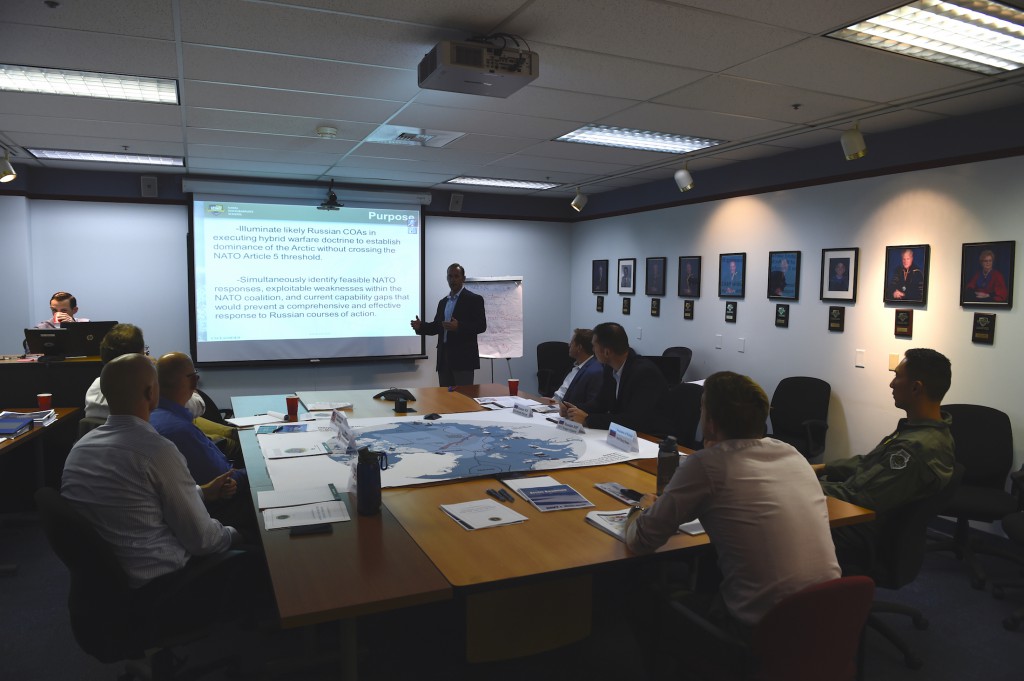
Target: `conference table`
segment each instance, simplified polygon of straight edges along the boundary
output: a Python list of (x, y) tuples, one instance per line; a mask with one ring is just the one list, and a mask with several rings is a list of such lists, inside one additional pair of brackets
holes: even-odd
[[(15, 437), (0, 441), (0, 456), (14, 455), (18, 450), (31, 444), (33, 455), (35, 459), (35, 488), (37, 489), (45, 484), (45, 447), (44, 436), (51, 432), (58, 427), (66, 424), (82, 410), (78, 408), (66, 407), (58, 407), (54, 409), (57, 419), (46, 426), (34, 424), (27, 430)], [(25, 413), (36, 412), (39, 408), (8, 408), (2, 410)]]
[[(496, 598), (519, 601), (529, 598), (579, 603), (590, 598), (589, 572), (601, 566), (642, 558), (630, 554), (623, 543), (584, 522), (585, 513), (592, 510), (621, 510), (622, 503), (594, 488), (594, 483), (614, 481), (641, 492), (655, 492), (654, 459), (641, 459), (625, 463), (544, 471), (576, 489), (594, 504), (594, 508), (542, 513), (517, 496), (512, 508), (530, 519), (526, 523), (468, 532), (437, 508), (441, 505), (487, 498), (485, 489), (496, 486), (493, 477), (384, 489), (380, 516), (358, 516), (353, 496), (346, 501), (353, 520), (333, 525), (333, 534), (293, 538), (285, 531), (260, 529), (283, 628), (342, 619), (454, 598), (466, 599), (467, 633), (477, 636), (476, 646), (486, 648), (485, 638), (502, 634), (486, 630), (502, 624), (484, 615)], [(375, 390), (322, 391), (302, 394), (318, 401), (352, 402), (349, 419), (381, 417), (420, 419), (427, 413), (451, 414), (484, 411), (473, 398), (509, 395), (504, 385), (484, 384), (457, 388), (412, 388), (414, 413), (395, 414), (394, 403), (374, 398)], [(258, 491), (274, 488), (253, 430), (243, 430), (240, 434), (254, 502)], [(285, 410), (285, 394), (231, 398), (236, 417)], [(829, 497), (830, 522), (835, 526), (872, 520), (871, 511)], [(656, 553), (669, 554), (708, 544), (707, 535), (677, 534)], [(561, 621), (561, 631), (543, 632), (544, 645), (552, 648), (552, 641), (588, 633)], [(499, 659), (502, 652), (489, 648), (476, 659)], [(541, 651), (527, 644), (523, 654)], [(517, 626), (514, 617), (503, 626)]]
[(61, 361), (27, 361), (22, 355), (2, 355), (0, 359), (0, 404), (34, 404), (38, 393), (51, 393), (53, 407), (80, 407), (84, 402), (85, 394), (92, 383), (100, 374), (102, 366), (99, 356), (71, 358)]

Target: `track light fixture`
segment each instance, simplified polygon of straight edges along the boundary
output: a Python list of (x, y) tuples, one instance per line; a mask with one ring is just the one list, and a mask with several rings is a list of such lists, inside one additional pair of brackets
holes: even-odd
[(863, 157), (868, 153), (863, 135), (859, 130), (859, 122), (855, 122), (854, 127), (844, 132), (841, 137), (841, 142), (844, 153), (847, 160), (855, 160)]
[(10, 161), (10, 155), (9, 150), (4, 149), (4, 157), (2, 162), (0, 162), (0, 182), (6, 183), (15, 180), (17, 176), (17, 174)]
[(588, 202), (588, 196), (582, 193), (580, 188), (577, 186), (577, 191), (575, 196), (571, 203), (571, 207), (577, 212), (581, 212)]
[(333, 189), (333, 178), (330, 182), (327, 197), (318, 207), (319, 210), (339, 210), (344, 204), (339, 203), (336, 194)]
[(693, 188), (694, 184), (694, 181), (692, 176), (688, 169), (688, 162), (684, 168), (684, 169), (677, 170), (674, 175), (674, 179), (680, 192), (685, 192)]

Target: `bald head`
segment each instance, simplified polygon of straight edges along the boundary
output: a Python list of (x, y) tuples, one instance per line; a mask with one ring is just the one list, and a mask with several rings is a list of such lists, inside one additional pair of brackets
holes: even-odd
[(163, 355), (157, 362), (157, 370), (161, 393), (165, 398), (184, 406), (192, 396), (198, 376), (191, 359), (188, 355), (178, 352), (173, 352)]
[(112, 415), (134, 415), (147, 421), (151, 411), (156, 407), (159, 397), (156, 371), (151, 361), (144, 354), (132, 353), (119, 356), (105, 365), (101, 372), (100, 383), (101, 390), (107, 401)]

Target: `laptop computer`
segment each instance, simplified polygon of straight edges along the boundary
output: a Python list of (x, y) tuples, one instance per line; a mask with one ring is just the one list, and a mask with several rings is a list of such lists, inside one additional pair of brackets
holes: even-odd
[(43, 355), (43, 359), (63, 359), (66, 354), (65, 349), (67, 333), (67, 329), (58, 328), (54, 329), (48, 329), (26, 328), (24, 331), (27, 353)]
[(78, 322), (61, 325), (61, 329), (68, 332), (67, 339), (65, 343), (65, 356), (98, 356), (100, 352), (100, 345), (103, 338), (118, 321), (89, 321), (87, 322)]

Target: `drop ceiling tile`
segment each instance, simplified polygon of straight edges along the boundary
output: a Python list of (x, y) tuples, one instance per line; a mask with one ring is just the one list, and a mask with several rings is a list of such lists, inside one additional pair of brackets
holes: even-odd
[(1021, 103), (1024, 99), (1024, 86), (1018, 85), (1009, 85), (962, 96), (956, 96), (928, 104), (919, 105), (914, 107), (919, 110), (949, 116), (955, 116), (1006, 107)]
[(256, 170), (263, 172), (276, 172), (281, 176), (289, 176), (297, 174), (304, 175), (322, 175), (330, 169), (331, 164), (311, 165), (278, 163), (263, 161), (256, 163), (249, 161), (234, 159), (189, 158), (189, 167), (193, 170), (235, 170), (239, 171)]
[(43, 118), (31, 116), (0, 114), (0, 129), (8, 133), (46, 133), (59, 134), (77, 137), (94, 137), (120, 140), (124, 143), (132, 143), (136, 140), (149, 140), (169, 142), (182, 142), (181, 129), (173, 126), (65, 118)]
[(663, 153), (594, 145), (578, 143), (551, 141), (543, 141), (525, 150), (527, 155), (621, 165), (642, 165), (670, 160), (675, 155)]
[(467, 163), (485, 163), (493, 159), (496, 155), (467, 151), (462, 151), (445, 147), (441, 148), (394, 144), (363, 143), (358, 147), (357, 154), (363, 156), (424, 161)]
[(175, 79), (178, 75), (176, 54), (174, 42), (104, 33), (4, 24), (0, 24), (0, 62), (14, 64), (53, 68), (72, 69)]
[(239, 86), (187, 80), (183, 88), (182, 103), (192, 107), (301, 116), (316, 119), (382, 123), (402, 107), (402, 102), (367, 98), (273, 89), (249, 86)]
[(322, 123), (335, 127), (337, 131), (337, 139), (359, 141), (378, 127), (373, 124), (344, 121), (334, 121), (273, 114), (265, 114), (204, 109), (189, 107), (187, 111), (187, 124), (190, 129), (205, 129), (303, 136), (318, 139), (315, 128)]
[(491, 134), (496, 133), (514, 137), (532, 138), (537, 140), (546, 139), (560, 135), (579, 126), (579, 122), (565, 121), (529, 116), (496, 113), (484, 111), (454, 109), (416, 104), (412, 104), (392, 119), (390, 124), (470, 133)]
[(195, 144), (275, 150), (295, 151), (317, 153), (335, 153), (340, 156), (348, 152), (355, 146), (354, 142), (339, 139), (331, 140), (307, 137), (261, 134), (255, 133), (199, 129), (188, 130), (188, 144)]
[(847, 0), (815, 0), (811, 2), (804, 0), (761, 0), (757, 2), (746, 0), (667, 0), (675, 3), (772, 25), (783, 26), (813, 34), (822, 34), (889, 10), (894, 6), (893, 0), (858, 0), (854, 3)]
[[(92, 33), (105, 33), (168, 40), (174, 40), (172, 2), (162, 1), (141, 3), (136, 0), (104, 0), (100, 2), (63, 2), (53, 10), (37, 0), (4, 0), (4, 20), (23, 25), (18, 30), (31, 26), (63, 28)], [(4, 34), (7, 39), (7, 30), (2, 30)]]
[(721, 75), (714, 75), (678, 89), (655, 99), (655, 103), (696, 110), (701, 110), (794, 123), (806, 123), (837, 115), (850, 110), (873, 106), (872, 102), (843, 97), (772, 83)]
[(592, 120), (618, 112), (635, 104), (634, 100), (562, 91), (529, 86), (504, 99), (430, 90), (423, 90), (416, 98), (416, 104), (474, 110), (568, 120)]
[(804, 37), (803, 33), (696, 9), (649, 0), (634, 0), (626, 7), (619, 0), (549, 0), (530, 4), (503, 27), (505, 31), (524, 36), (532, 42), (546, 43), (707, 71), (717, 71), (742, 63), (763, 53), (795, 42)]
[(783, 84), (873, 102), (889, 102), (971, 82), (978, 79), (978, 75), (967, 71), (829, 38), (815, 37), (756, 58), (728, 70), (727, 75)]
[(188, 151), (190, 158), (225, 159), (243, 160), (254, 162), (261, 162), (269, 159), (276, 163), (317, 166), (321, 165), (332, 166), (337, 162), (339, 155), (334, 153), (293, 152), (277, 150), (271, 151), (266, 149), (220, 146), (201, 144), (188, 144)]
[(537, 144), (537, 139), (508, 137), (497, 135), (467, 134), (447, 144), (444, 148), (460, 151), (467, 151), (501, 155), (515, 153)]
[(489, 33), (499, 24), (523, 5), (528, 4), (527, 0), (489, 0), (485, 3), (475, 0), (432, 0), (428, 3), (417, 1), (411, 2), (399, 0), (279, 0), (281, 4), (345, 12), (360, 15), (377, 16), (388, 19), (434, 26), (453, 26), (468, 31), (472, 34)]
[(628, 111), (602, 120), (602, 124), (631, 128), (642, 128), (646, 125), (648, 130), (730, 141), (737, 141), (780, 131), (791, 126), (787, 123), (758, 118), (675, 107), (658, 104), (641, 104)]
[(129, 153), (161, 155), (183, 157), (185, 150), (184, 145), (178, 142), (168, 141), (111, 139), (106, 137), (89, 137), (78, 135), (25, 132), (18, 134), (18, 146), (26, 148), (36, 148), (117, 153), (123, 153), (125, 143), (129, 146)]
[(415, 70), (402, 70), (304, 58), (262, 54), (191, 45), (185, 44), (183, 50), (186, 79), (231, 84), (248, 85), (319, 93), (367, 97), (379, 99), (407, 100), (418, 92)]
[(536, 171), (553, 172), (574, 172), (587, 173), (593, 175), (605, 175), (621, 172), (631, 167), (626, 165), (534, 156), (519, 154), (501, 159), (491, 164), (489, 168), (517, 168)]
[(174, 126), (180, 126), (181, 118), (181, 109), (175, 105), (125, 101), (56, 95), (28, 93), (4, 92), (1, 96), (3, 113), (54, 119), (69, 118), (99, 121), (117, 121)]

